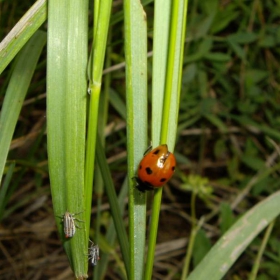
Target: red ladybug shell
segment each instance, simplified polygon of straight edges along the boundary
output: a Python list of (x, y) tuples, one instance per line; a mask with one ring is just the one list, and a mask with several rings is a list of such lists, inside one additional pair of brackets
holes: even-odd
[(168, 151), (168, 147), (165, 143), (155, 148), (146, 154), (144, 156), (139, 165), (138, 170), (138, 176), (136, 180), (138, 184), (137, 188), (141, 191), (150, 190), (154, 188), (162, 187), (172, 176), (175, 170), (176, 163), (176, 159), (172, 153)]

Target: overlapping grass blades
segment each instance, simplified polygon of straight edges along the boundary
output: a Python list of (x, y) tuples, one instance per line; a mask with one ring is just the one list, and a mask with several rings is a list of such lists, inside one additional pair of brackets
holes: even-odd
[[(155, 64), (153, 66), (156, 77), (152, 95), (153, 100), (152, 131), (153, 140), (158, 144), (158, 140), (162, 144), (168, 143), (169, 150), (173, 151), (175, 143), (177, 131), (177, 123), (180, 99), (181, 83), (182, 67), (186, 25), (187, 1), (176, 0), (169, 3), (158, 3), (156, 9), (160, 12), (156, 15), (155, 22), (155, 26), (161, 28), (159, 23), (164, 16), (167, 22), (170, 22), (170, 28), (166, 23), (165, 29), (160, 32), (154, 34), (159, 36), (155, 37), (156, 51), (154, 60)], [(162, 188), (155, 191), (153, 204), (147, 258), (145, 273), (145, 279), (151, 279), (153, 266), (155, 249), (159, 216), (162, 193)], [(160, 51), (160, 46), (163, 40), (165, 40), (165, 45), (168, 41), (168, 49), (163, 47)], [(156, 69), (164, 66), (162, 65), (166, 65), (166, 71)], [(165, 34), (161, 39), (161, 33)], [(158, 125), (162, 129), (158, 130)], [(157, 91), (158, 87), (161, 91)], [(163, 88), (162, 83), (165, 85)]]
[(127, 274), (129, 274), (129, 270), (131, 269), (129, 260), (129, 245), (125, 228), (122, 218), (121, 212), (112, 179), (110, 175), (110, 171), (105, 156), (100, 137), (97, 137), (97, 148), (96, 153), (98, 164), (99, 164), (104, 183), (104, 184), (109, 201), (113, 219), (119, 242), (122, 253)]
[(93, 46), (91, 58), (89, 62), (89, 93), (90, 95), (87, 134), (86, 154), (85, 175), (85, 193), (87, 222), (87, 226), (89, 229), (91, 211), (92, 193), (95, 159), (96, 140), (98, 121), (99, 102), (101, 87), (102, 77), (107, 41), (108, 32), (111, 12), (112, 0), (105, 0), (100, 2), (96, 1), (95, 12), (95, 25), (93, 29)]

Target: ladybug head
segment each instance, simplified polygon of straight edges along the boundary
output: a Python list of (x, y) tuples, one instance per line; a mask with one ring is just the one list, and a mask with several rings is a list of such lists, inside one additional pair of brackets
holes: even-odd
[(135, 179), (137, 183), (136, 187), (139, 191), (144, 193), (146, 191), (150, 191), (154, 189), (154, 187), (150, 184), (147, 182), (142, 181), (140, 178), (136, 177), (133, 178)]

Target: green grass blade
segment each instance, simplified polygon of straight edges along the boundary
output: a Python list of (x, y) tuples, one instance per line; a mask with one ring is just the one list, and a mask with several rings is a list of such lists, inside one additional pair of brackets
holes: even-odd
[[(171, 1), (160, 0), (155, 2), (154, 34), (153, 68), (152, 100), (152, 143), (154, 147), (158, 146), (160, 144), (161, 122), (162, 124), (163, 107), (167, 66), (168, 50), (169, 30), (171, 11)], [(154, 255), (155, 250), (160, 206), (162, 193), (160, 189), (160, 192), (156, 192), (156, 196), (154, 202), (153, 207), (157, 207), (157, 210), (152, 212), (152, 218), (154, 225), (151, 225), (148, 247), (147, 259), (145, 271), (145, 279), (151, 279), (152, 275)]]
[[(104, 191), (104, 185), (100, 169), (101, 168), (97, 165), (95, 169), (94, 190), (95, 195), (97, 199), (96, 203), (97, 207), (96, 217), (94, 219), (94, 233), (93, 241), (98, 245), (102, 236), (102, 232), (101, 228), (102, 224), (102, 202)], [(111, 81), (111, 74), (109, 73), (104, 76), (103, 85), (103, 91), (100, 96), (98, 118), (98, 132), (102, 137), (102, 143), (105, 147), (105, 135), (104, 133), (108, 119), (108, 113), (109, 97), (108, 99), (110, 85)], [(94, 268), (93, 275), (93, 279), (102, 279), (101, 276), (105, 271), (107, 267), (108, 263), (108, 259), (109, 255), (104, 253), (103, 249), (103, 253), (99, 265)], [(106, 58), (104, 67), (108, 68), (111, 64), (111, 56), (112, 48), (107, 46), (106, 54)], [(114, 232), (114, 236), (108, 240), (107, 235), (106, 239), (112, 246), (115, 239), (115, 229)], [(106, 236), (109, 232), (114, 226), (113, 221), (109, 225)], [(109, 31), (108, 37), (108, 41), (107, 45), (111, 45), (111, 34)]]
[(3, 40), (0, 44), (0, 75), (6, 67), (31, 37), (47, 18), (47, 7), (46, 0), (38, 0), (27, 12)]
[[(87, 71), (88, 39), (88, 1), (56, 1), (52, 0), (48, 2), (48, 15), (49, 19), (48, 24), (49, 29), (48, 38), (47, 83), (48, 149), (50, 178), (53, 204), (56, 217), (56, 221), (62, 241), (72, 268), (77, 278), (87, 277), (87, 271), (88, 259), (87, 255), (88, 249), (88, 240), (86, 235), (85, 194), (84, 193), (85, 139), (86, 108), (87, 90), (86, 69)], [(72, 213), (77, 213), (84, 211), (76, 217), (85, 222), (85, 223), (78, 222), (80, 229), (76, 229), (76, 234), (71, 239), (65, 239), (60, 216), (64, 214), (67, 210)]]
[(154, 147), (158, 146), (160, 143), (160, 135), (163, 111), (163, 102), (165, 89), (165, 85), (167, 66), (168, 51), (169, 29), (170, 24), (171, 4), (171, 0), (159, 0), (155, 2), (154, 32), (153, 55), (153, 72), (152, 95), (152, 143)]
[(256, 258), (251, 272), (249, 278), (249, 280), (255, 280), (257, 277), (258, 272), (261, 264), (262, 262), (263, 255), (268, 242), (275, 224), (276, 220), (274, 219), (268, 226), (266, 229), (263, 239)]
[[(127, 183), (127, 178), (126, 178), (123, 183), (121, 189), (121, 190), (118, 196), (118, 208), (119, 206), (121, 216), (123, 216), (125, 209), (126, 205), (125, 200), (127, 196), (128, 189), (127, 188), (128, 184)], [(105, 274), (109, 259), (109, 253), (105, 253), (103, 252), (101, 259), (99, 262), (99, 271), (98, 269), (99, 274), (97, 275), (97, 279), (103, 279)], [(109, 245), (113, 248), (115, 243), (116, 237), (116, 232), (113, 221), (111, 221), (108, 227), (108, 229), (106, 233), (106, 239)]]
[(128, 275), (129, 267), (129, 245), (125, 228), (118, 203), (118, 201), (114, 186), (113, 181), (111, 177), (109, 167), (107, 162), (105, 156), (104, 150), (101, 143), (101, 139), (97, 136), (97, 145), (96, 154), (99, 167), (100, 165), (100, 170), (103, 178), (104, 184), (109, 201), (112, 215), (114, 222), (122, 253), (126, 269)]
[(143, 274), (145, 249), (146, 213), (146, 195), (140, 193), (135, 187), (135, 183), (132, 179), (135, 175), (139, 163), (147, 146), (147, 30), (146, 15), (139, 0), (124, 0), (125, 36), (126, 81), (126, 96), (127, 118), (127, 130), (128, 170), (129, 194), (129, 233), (130, 255), (130, 274), (129, 279), (143, 279)]
[(46, 43), (46, 34), (41, 31), (37, 31), (27, 44), (21, 51), (17, 57), (13, 71), (6, 93), (1, 112), (0, 121), (0, 185), (9, 149), (12, 138), (15, 128), (22, 106), (24, 100), (34, 72), (40, 55), (44, 46)]
[(12, 177), (15, 166), (15, 162), (13, 162), (9, 167), (7, 173), (7, 174), (3, 183), (3, 184), (0, 189), (0, 221), (1, 221), (4, 215), (4, 210), (7, 203), (6, 195), (7, 193), (8, 188), (10, 184), (11, 179)]
[(125, 104), (119, 95), (114, 89), (110, 88), (109, 93), (109, 99), (111, 104), (114, 108), (119, 114), (123, 119), (126, 119), (126, 106)]
[[(152, 120), (153, 124), (153, 136), (156, 140), (160, 138), (160, 143), (168, 143), (169, 150), (173, 150), (176, 138), (180, 95), (183, 57), (184, 44), (185, 38), (186, 14), (187, 10), (187, 1), (183, 0), (172, 1), (171, 24), (170, 31), (167, 63), (166, 80), (164, 97), (158, 97), (154, 91), (153, 94), (153, 100), (163, 100), (162, 107), (158, 109), (162, 111), (161, 133), (160, 137), (157, 135), (158, 131), (154, 127), (159, 124), (159, 114), (155, 112), (156, 108), (153, 108), (153, 116), (157, 117)], [(148, 246), (147, 263), (145, 273), (145, 279), (151, 279), (156, 241), (162, 193), (162, 188), (160, 188), (155, 191), (153, 207), (152, 208), (151, 226)], [(169, 11), (164, 12), (165, 16), (169, 16)], [(168, 11), (169, 7), (167, 4), (166, 8)], [(160, 77), (163, 78), (163, 72)], [(154, 102), (153, 106), (157, 106)]]
[(95, 38), (98, 24), (99, 19), (100, 5), (100, 0), (94, 0), (93, 7), (94, 5), (93, 10), (94, 15), (93, 28), (93, 38)]
[(103, 71), (105, 55), (106, 50), (108, 33), (110, 20), (111, 10), (112, 4), (112, 0), (103, 0), (100, 4), (97, 26), (95, 33), (93, 49), (93, 59), (91, 62), (93, 66), (92, 69), (91, 77), (90, 78), (93, 83), (101, 83)]
[(226, 272), (230, 269), (232, 265), (251, 242), (262, 230), (280, 214), (279, 202), (280, 198), (280, 191), (278, 191), (261, 202), (256, 205), (236, 222), (218, 241), (190, 275), (185, 279), (192, 280), (202, 280), (206, 279), (217, 280), (222, 279)]
[(186, 26), (187, 9), (188, 1), (184, 0), (177, 0), (172, 2), (173, 5), (172, 9), (172, 13), (171, 26), (169, 43), (168, 60), (166, 82), (166, 88), (165, 92), (162, 122), (161, 139), (161, 143), (168, 143), (169, 150), (173, 151), (175, 143), (177, 131), (177, 127), (179, 107), (181, 87), (182, 73), (183, 57), (185, 40)]
[[(94, 171), (95, 156), (96, 140), (98, 121), (99, 102), (103, 69), (104, 65), (104, 61), (107, 43), (108, 32), (109, 26), (112, 2), (111, 0), (102, 0), (100, 4), (99, 12), (97, 21), (95, 21), (97, 25), (93, 30), (94, 41), (92, 54), (91, 59), (89, 63), (91, 64), (90, 70), (93, 72), (89, 73), (90, 86), (89, 84), (90, 99), (88, 123), (86, 154), (85, 177), (85, 192), (86, 206), (87, 226), (89, 229), (91, 212), (92, 194)], [(96, 12), (94, 16), (97, 16)]]

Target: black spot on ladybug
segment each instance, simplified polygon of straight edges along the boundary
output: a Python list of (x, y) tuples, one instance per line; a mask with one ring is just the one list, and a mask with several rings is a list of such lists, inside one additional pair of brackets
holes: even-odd
[(159, 149), (158, 149), (154, 151), (153, 154), (157, 155), (160, 151)]
[(139, 169), (142, 169), (142, 165), (141, 166), (140, 164)]
[(150, 175), (153, 173), (152, 169), (149, 167), (148, 167), (145, 169), (147, 174)]
[(165, 182), (166, 180), (166, 178), (162, 178), (161, 177), (160, 182)]
[(175, 170), (175, 166), (173, 166), (172, 169), (173, 172)]

